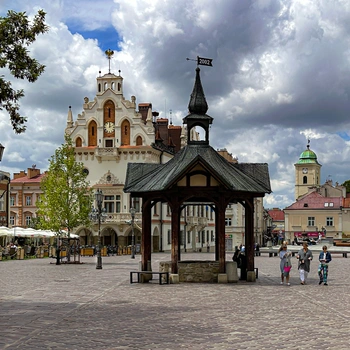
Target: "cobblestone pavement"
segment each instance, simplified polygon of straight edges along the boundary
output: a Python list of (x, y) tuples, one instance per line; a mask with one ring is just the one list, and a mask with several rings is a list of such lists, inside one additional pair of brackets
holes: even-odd
[[(103, 270), (95, 270), (96, 257), (84, 257), (81, 264), (56, 266), (53, 259), (41, 259), (0, 261), (1, 286), (0, 291), (0, 349), (199, 349), (349, 349), (350, 329), (349, 270), (350, 260), (336, 255), (330, 265), (328, 286), (318, 285), (317, 270), (317, 254), (312, 264), (307, 286), (300, 285), (295, 260), (291, 275), (291, 286), (279, 285), (279, 257), (256, 256), (256, 266), (259, 270), (259, 277), (256, 283), (239, 282), (234, 284), (193, 284), (159, 285), (155, 280), (148, 284), (129, 284), (129, 274), (131, 270), (138, 270), (139, 256), (134, 260), (127, 256), (103, 257)], [(213, 260), (213, 253), (188, 253), (182, 255), (182, 260)], [(152, 269), (157, 271), (159, 261), (169, 260), (171, 255), (164, 253), (152, 254)], [(231, 261), (232, 253), (226, 256)]]

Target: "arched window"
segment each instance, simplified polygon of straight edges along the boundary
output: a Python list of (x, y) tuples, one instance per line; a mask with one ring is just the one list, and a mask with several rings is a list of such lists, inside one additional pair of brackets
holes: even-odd
[(76, 142), (76, 147), (82, 147), (82, 139), (79, 137), (77, 137)]
[(101, 92), (101, 84), (99, 82), (98, 87), (98, 92)]
[(140, 136), (139, 135), (136, 139), (136, 145), (138, 146), (142, 146), (142, 137)]
[(104, 104), (104, 123), (108, 122), (110, 121), (114, 123), (115, 121), (115, 105), (113, 101), (109, 100)]
[(97, 146), (97, 125), (95, 121), (91, 121), (89, 124), (88, 131), (88, 146)]
[[(115, 135), (114, 129), (115, 119), (115, 105), (113, 101), (109, 100), (107, 101), (106, 101), (103, 107), (103, 116), (104, 120), (103, 122), (104, 126), (107, 122), (111, 129), (104, 129), (104, 137), (111, 137)], [(113, 147), (111, 144), (109, 147)]]
[(303, 184), (307, 184), (307, 176), (304, 176), (303, 179)]
[(121, 145), (130, 145), (130, 124), (128, 120), (124, 120), (122, 123), (121, 128)]
[(105, 82), (104, 85), (104, 91), (107, 90), (107, 82)]
[(112, 82), (111, 87), (112, 90), (115, 90), (115, 84), (116, 83)]
[(122, 84), (118, 83), (118, 91), (122, 90), (121, 89), (121, 85)]

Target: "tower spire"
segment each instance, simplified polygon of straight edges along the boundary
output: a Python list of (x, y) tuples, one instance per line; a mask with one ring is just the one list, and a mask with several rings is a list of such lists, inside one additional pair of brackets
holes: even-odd
[[(196, 75), (195, 82), (188, 106), (189, 113), (183, 120), (184, 124), (187, 124), (187, 139), (188, 145), (192, 144), (196, 144), (209, 145), (209, 127), (211, 123), (212, 125), (213, 118), (206, 114), (208, 109), (208, 105), (206, 101), (200, 77), (200, 70), (197, 66), (196, 71)], [(204, 129), (205, 133), (205, 140), (195, 140), (192, 136), (195, 131), (195, 126), (199, 126)]]
[(196, 75), (195, 82), (188, 106), (189, 112), (194, 114), (205, 115), (208, 109), (208, 104), (207, 104), (200, 78), (200, 70), (197, 66), (196, 71)]

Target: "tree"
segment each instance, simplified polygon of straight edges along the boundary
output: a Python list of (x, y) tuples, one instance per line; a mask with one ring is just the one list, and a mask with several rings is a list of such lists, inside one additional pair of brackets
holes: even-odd
[[(35, 82), (44, 71), (45, 66), (40, 64), (36, 59), (30, 57), (27, 47), (35, 41), (38, 35), (48, 31), (48, 26), (44, 23), (46, 14), (43, 10), (39, 10), (31, 24), (25, 12), (15, 13), (17, 12), (9, 10), (6, 17), (0, 17), (0, 68), (7, 67), (12, 75), (18, 79), (25, 79), (31, 82)], [(23, 97), (24, 93), (22, 89), (17, 91), (12, 88), (11, 82), (5, 80), (3, 75), (0, 75), (0, 110), (4, 109), (9, 113), (12, 126), (15, 132), (19, 134), (26, 130), (25, 122), (27, 121), (27, 118), (20, 115), (19, 110), (19, 99)]]
[(58, 233), (62, 230), (68, 230), (68, 238), (73, 229), (81, 225), (87, 225), (90, 223), (89, 218), (93, 198), (89, 183), (86, 179), (87, 175), (84, 171), (84, 164), (75, 160), (74, 149), (71, 138), (66, 135), (64, 144), (56, 150), (50, 161), (49, 169), (41, 183), (41, 188), (43, 192), (37, 205), (38, 209), (37, 214), (39, 218), (37, 222), (41, 229), (48, 229)]
[(346, 188), (346, 192), (349, 193), (350, 193), (350, 180), (346, 180), (342, 185), (343, 186)]

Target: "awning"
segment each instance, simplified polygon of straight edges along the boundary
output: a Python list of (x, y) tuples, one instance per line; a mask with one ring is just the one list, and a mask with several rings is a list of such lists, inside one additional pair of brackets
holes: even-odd
[(294, 236), (297, 237), (301, 237), (314, 238), (318, 238), (320, 234), (324, 237), (324, 232), (320, 231), (312, 231), (310, 232), (294, 232)]

